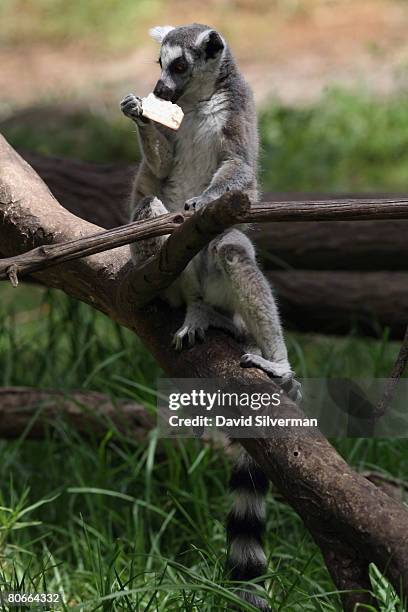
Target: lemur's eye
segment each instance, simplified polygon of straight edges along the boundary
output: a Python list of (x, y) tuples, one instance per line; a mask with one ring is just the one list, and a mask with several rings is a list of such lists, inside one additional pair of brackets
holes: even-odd
[(181, 73), (185, 72), (187, 68), (187, 64), (183, 61), (179, 60), (181, 61), (176, 61), (172, 66), (172, 70), (175, 72), (180, 74)]

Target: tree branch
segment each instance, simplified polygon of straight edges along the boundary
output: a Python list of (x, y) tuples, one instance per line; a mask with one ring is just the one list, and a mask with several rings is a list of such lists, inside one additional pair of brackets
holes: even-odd
[(373, 416), (377, 419), (382, 417), (386, 412), (388, 408), (391, 404), (394, 398), (397, 386), (402, 375), (406, 367), (408, 360), (408, 328), (407, 326), (401, 347), (395, 363), (391, 372), (384, 394), (377, 407)]
[(186, 215), (175, 213), (164, 214), (158, 219), (135, 222), (113, 229), (67, 242), (41, 246), (20, 255), (0, 260), (0, 280), (9, 277), (14, 287), (18, 285), (18, 276), (23, 276), (60, 263), (112, 249), (148, 238), (169, 234), (181, 224), (183, 223)]
[(337, 221), (354, 220), (358, 221), (371, 220), (402, 219), (408, 219), (408, 198), (354, 198), (352, 199), (311, 200), (303, 201), (295, 200), (264, 202), (254, 205), (244, 221), (252, 223), (256, 222), (260, 223), (264, 222), (305, 221), (309, 222), (318, 221)]
[[(372, 560), (389, 578), (397, 591), (408, 594), (408, 513), (405, 507), (380, 491), (369, 481), (355, 473), (318, 432), (312, 436), (300, 435), (294, 430), (289, 430), (283, 435), (276, 433), (269, 439), (248, 439), (240, 441), (259, 464), (284, 497), (300, 515), (324, 554), (331, 548), (337, 567), (349, 567), (348, 577), (343, 571), (341, 580), (332, 568), (332, 576), (339, 588), (367, 588), (365, 567)], [(69, 295), (86, 302), (137, 333), (156, 357), (167, 375), (183, 378), (215, 378), (231, 387), (268, 392), (277, 392), (277, 386), (260, 371), (240, 369), (239, 360), (242, 349), (236, 341), (221, 332), (209, 331), (205, 343), (179, 353), (171, 348), (171, 338), (184, 313), (168, 307), (158, 300), (141, 309), (137, 309), (137, 300), (130, 289), (124, 296), (121, 289), (132, 268), (128, 249), (120, 247), (115, 250), (60, 264), (34, 274), (45, 284), (62, 289)], [(36, 174), (4, 141), (0, 138), (0, 241), (2, 254), (12, 256), (44, 244), (75, 240), (80, 237), (97, 233), (100, 229), (73, 215), (61, 207)], [(285, 396), (271, 416), (300, 419), (303, 413)], [(350, 598), (344, 597), (345, 608), (351, 610)]]
[[(283, 221), (278, 224), (255, 224), (251, 229), (251, 234), (256, 243), (261, 256), (266, 255), (263, 266), (284, 269), (290, 267), (314, 270), (408, 270), (408, 244), (405, 238), (408, 230), (408, 220), (392, 220), (377, 221), (324, 221), (314, 224), (300, 221), (296, 223)], [(59, 202), (68, 210), (81, 218), (105, 228), (113, 228), (128, 222), (128, 198), (131, 183), (136, 171), (136, 166), (110, 163), (95, 163), (45, 156), (25, 151), (21, 154), (43, 179)], [(265, 202), (314, 200), (323, 201), (332, 200), (332, 194), (267, 193), (262, 195)], [(374, 197), (385, 199), (407, 198), (407, 194), (381, 194)], [(341, 197), (351, 200), (361, 199), (361, 194), (349, 194)]]
[(120, 295), (123, 297), (128, 295), (136, 297), (138, 305), (142, 306), (173, 283), (195, 255), (214, 238), (230, 226), (243, 221), (250, 216), (250, 203), (248, 197), (239, 192), (230, 192), (195, 213), (173, 232), (163, 246), (160, 252), (139, 268), (130, 269), (128, 275), (124, 280)]
[(125, 291), (131, 290), (138, 297), (140, 302), (147, 302), (172, 283), (196, 254), (217, 235), (232, 225), (240, 223), (299, 221), (323, 221), (329, 219), (336, 221), (378, 219), (408, 219), (408, 199), (351, 199), (296, 201), (267, 202), (250, 206), (248, 198), (239, 192), (232, 192), (226, 194), (191, 216), (190, 214), (170, 213), (152, 220), (136, 222), (110, 230), (63, 243), (38, 247), (21, 255), (0, 260), (0, 279), (8, 277), (15, 287), (18, 283), (18, 276), (31, 273), (51, 266), (78, 258), (101, 252), (148, 238), (170, 234), (177, 230), (164, 245), (162, 251), (137, 270), (132, 270), (129, 274)]

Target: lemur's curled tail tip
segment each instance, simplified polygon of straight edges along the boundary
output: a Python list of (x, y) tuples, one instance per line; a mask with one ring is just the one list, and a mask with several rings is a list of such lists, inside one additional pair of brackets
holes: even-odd
[[(249, 581), (264, 574), (267, 566), (266, 557), (262, 547), (262, 541), (265, 528), (265, 504), (264, 500), (268, 486), (268, 480), (260, 468), (245, 451), (239, 458), (234, 466), (231, 477), (230, 487), (234, 497), (233, 505), (227, 521), (227, 534), (229, 547), (228, 566), (231, 579), (239, 581)], [(255, 592), (255, 586), (250, 590), (236, 592), (242, 599), (253, 605), (263, 612), (271, 610), (266, 602)]]

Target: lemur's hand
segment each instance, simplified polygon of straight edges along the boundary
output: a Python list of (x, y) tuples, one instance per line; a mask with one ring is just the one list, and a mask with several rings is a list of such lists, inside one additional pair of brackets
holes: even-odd
[(207, 197), (203, 195), (200, 196), (194, 197), (187, 200), (183, 208), (187, 211), (196, 211), (203, 207), (204, 206), (212, 200)]
[(128, 94), (122, 101), (120, 105), (121, 109), (125, 116), (126, 116), (137, 122), (148, 123), (150, 120), (142, 116), (142, 99), (134, 94)]

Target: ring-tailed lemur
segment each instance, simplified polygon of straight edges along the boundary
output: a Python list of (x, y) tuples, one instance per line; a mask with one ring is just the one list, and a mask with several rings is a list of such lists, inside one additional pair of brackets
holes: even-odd
[[(131, 200), (131, 220), (137, 220), (156, 217), (169, 211), (196, 210), (230, 190), (242, 190), (254, 202), (258, 201), (257, 178), (258, 140), (256, 114), (252, 92), (240, 73), (224, 38), (212, 28), (198, 23), (176, 28), (169, 26), (153, 28), (149, 33), (161, 44), (159, 62), (162, 72), (153, 92), (157, 97), (179, 103), (184, 112), (184, 119), (178, 131), (174, 132), (142, 116), (141, 99), (130, 93), (121, 103), (122, 112), (136, 122), (143, 158), (135, 180)], [(241, 366), (261, 368), (271, 376), (281, 378), (293, 399), (300, 398), (299, 384), (295, 380), (289, 363), (278, 311), (269, 284), (258, 267), (252, 243), (242, 231), (233, 228), (224, 232), (198, 254), (163, 296), (173, 306), (186, 305), (186, 316), (183, 324), (173, 337), (175, 349), (181, 349), (185, 339), (191, 347), (197, 339), (202, 340), (209, 326), (221, 328), (242, 339), (245, 335), (256, 346), (241, 357)], [(263, 574), (266, 567), (266, 559), (261, 544), (264, 519), (264, 497), (268, 481), (249, 455), (243, 454), (234, 469), (231, 484), (236, 499), (228, 520), (229, 550), (229, 563), (232, 579), (247, 580)], [(133, 262), (137, 265), (159, 249), (166, 237), (159, 237), (136, 243), (131, 246)], [(240, 594), (263, 611), (267, 609), (265, 602), (253, 592)]]

